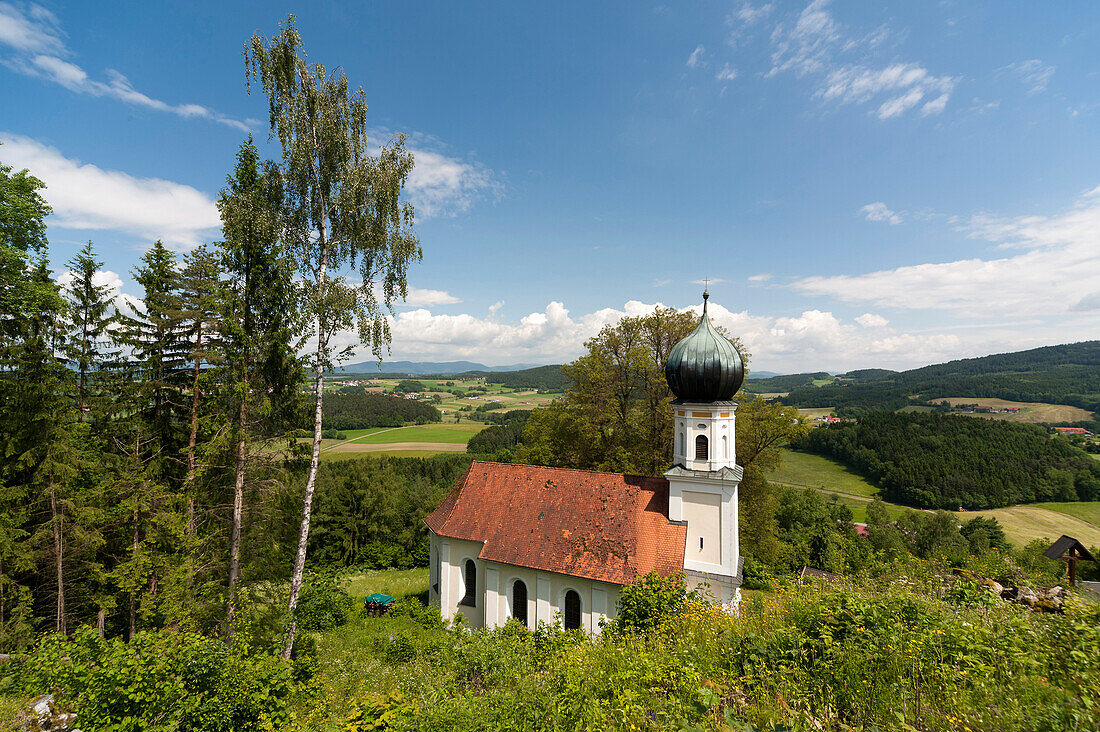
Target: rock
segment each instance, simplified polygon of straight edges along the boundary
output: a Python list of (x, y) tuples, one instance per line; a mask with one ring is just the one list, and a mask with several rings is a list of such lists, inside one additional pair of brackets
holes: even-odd
[(1029, 588), (1023, 587), (1018, 588), (1016, 601), (1029, 607), (1037, 606), (1039, 599), (1035, 592)]
[(1001, 598), (1005, 600), (1012, 601), (1016, 599), (1018, 591), (1018, 588), (1013, 586), (1008, 586), (1003, 588), (1002, 592), (1000, 594)]
[(81, 732), (73, 727), (78, 714), (61, 712), (54, 705), (54, 699), (52, 695), (48, 694), (36, 698), (23, 713), (21, 720), (24, 730), (31, 732), (41, 730), (48, 730), (52, 732)]
[(1005, 589), (1002, 585), (994, 580), (988, 579), (982, 585), (996, 595), (1001, 596)]

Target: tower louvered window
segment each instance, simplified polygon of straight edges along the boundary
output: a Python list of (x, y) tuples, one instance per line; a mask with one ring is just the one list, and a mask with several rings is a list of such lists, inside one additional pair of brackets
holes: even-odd
[(695, 460), (708, 460), (708, 442), (707, 437), (703, 435), (696, 436), (695, 445)]

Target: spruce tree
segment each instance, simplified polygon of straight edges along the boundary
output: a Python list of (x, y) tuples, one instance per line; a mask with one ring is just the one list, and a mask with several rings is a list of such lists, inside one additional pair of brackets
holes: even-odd
[(104, 341), (114, 320), (114, 299), (109, 286), (95, 283), (95, 275), (104, 264), (96, 258), (92, 241), (88, 242), (67, 264), (72, 276), (64, 290), (69, 306), (70, 331), (67, 339), (65, 351), (70, 363), (77, 372), (77, 402), (78, 417), (83, 421), (94, 393), (91, 382), (106, 360), (111, 358), (105, 349)]
[[(127, 401), (144, 425), (139, 431), (149, 439), (138, 440), (149, 453), (150, 467), (158, 480), (167, 480), (179, 476), (183, 447), (182, 414), (188, 377), (187, 364), (187, 344), (183, 324), (180, 279), (176, 256), (158, 240), (141, 258), (142, 265), (131, 274), (144, 289), (141, 307), (129, 315), (119, 314), (119, 342), (129, 349), (130, 390)], [(133, 441), (126, 439), (127, 446)]]
[(262, 166), (251, 135), (239, 149), (236, 165), (218, 202), (225, 240), (220, 246), (228, 279), (224, 301), (225, 373), (231, 386), (229, 403), (234, 414), (235, 468), (228, 579), (227, 635), (232, 636), (237, 608), (236, 592), (239, 579), (245, 492), (249, 464), (254, 457), (249, 448), (253, 431), (261, 436), (279, 433), (293, 413), (301, 371), (295, 352), (297, 325), (293, 264), (279, 239), (281, 230), (279, 211), (282, 196), (277, 169), (270, 163)]

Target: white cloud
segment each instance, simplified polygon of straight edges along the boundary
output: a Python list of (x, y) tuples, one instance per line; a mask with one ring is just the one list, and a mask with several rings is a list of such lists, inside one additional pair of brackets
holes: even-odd
[[(92, 276), (93, 285), (99, 287), (107, 287), (107, 296), (114, 299), (114, 304), (125, 314), (130, 315), (143, 310), (144, 306), (139, 298), (122, 292), (124, 281), (118, 273), (108, 270), (98, 270)], [(56, 275), (56, 281), (62, 288), (66, 287), (72, 282), (74, 275), (73, 270), (65, 270)]]
[(413, 287), (408, 287), (408, 295), (403, 304), (411, 306), (421, 306), (444, 305), (462, 303), (461, 299), (445, 291), (430, 289), (424, 289)]
[(496, 314), (505, 304), (503, 300), (499, 300), (489, 307), (488, 309), (490, 316), (495, 316)]
[(866, 313), (855, 318), (856, 322), (860, 325), (866, 328), (877, 328), (886, 326), (889, 322), (887, 319), (880, 315), (871, 313)]
[[(466, 161), (446, 155), (434, 149), (441, 146), (437, 140), (424, 135), (410, 136), (408, 147), (414, 158), (414, 167), (407, 183), (406, 189), (419, 217), (447, 217), (466, 212), (478, 201), (485, 198), (498, 199), (503, 193), (504, 187), (498, 174), (476, 161)], [(389, 137), (384, 131), (377, 131), (375, 136)]]
[(939, 113), (944, 110), (957, 81), (954, 77), (934, 75), (918, 63), (892, 63), (879, 67), (869, 64), (862, 58), (860, 63), (846, 62), (845, 58), (857, 53), (865, 57), (882, 45), (889, 36), (888, 29), (882, 27), (862, 38), (849, 38), (829, 10), (829, 0), (814, 0), (801, 11), (794, 23), (777, 23), (771, 32), (772, 66), (766, 76), (771, 77), (784, 72), (792, 72), (801, 77), (816, 77), (820, 78), (815, 96), (824, 101), (845, 104), (876, 104), (875, 115), (884, 120), (898, 117), (920, 105), (920, 113), (925, 116)]
[(773, 275), (769, 273), (762, 273), (754, 275), (747, 277), (748, 281), (756, 283), (769, 281)]
[(151, 241), (157, 238), (177, 248), (190, 248), (220, 228), (220, 218), (214, 201), (207, 195), (189, 186), (157, 178), (138, 178), (119, 171), (101, 169), (94, 165), (67, 158), (55, 149), (23, 136), (0, 132), (0, 159), (17, 169), (26, 168), (48, 185), (43, 194), (55, 212), (48, 221), (51, 227), (87, 230), (117, 230)]
[(717, 284), (726, 282), (726, 280), (722, 278), (706, 278), (704, 279), (691, 280), (689, 284), (701, 285), (705, 286)]
[(726, 81), (732, 81), (736, 79), (738, 75), (737, 69), (732, 68), (727, 62), (723, 67), (716, 75), (716, 80), (725, 82)]
[(58, 22), (53, 13), (39, 5), (18, 6), (5, 2), (0, 2), (0, 44), (4, 44), (18, 51), (28, 53), (64, 53), (64, 44)]
[[(903, 333), (887, 327), (886, 319), (870, 314), (846, 323), (830, 312), (812, 309), (795, 316), (772, 317), (732, 311), (712, 299), (708, 308), (712, 321), (741, 339), (752, 354), (752, 368), (792, 372), (796, 371), (871, 367), (908, 368), (981, 352), (972, 349), (1006, 350), (1005, 339), (981, 341), (971, 338), (964, 340), (951, 333)], [(531, 313), (514, 323), (468, 315), (442, 315), (423, 309), (402, 313), (392, 320), (394, 358), (433, 360), (473, 359), (491, 364), (525, 362), (562, 363), (582, 354), (584, 341), (627, 315), (644, 315), (660, 304), (631, 300), (616, 308), (604, 308), (576, 317), (559, 301), (550, 302), (544, 310)], [(701, 304), (679, 309), (700, 315)]]
[(1044, 63), (1038, 59), (1028, 59), (1003, 67), (998, 71), (1009, 73), (1016, 77), (1027, 89), (1027, 94), (1032, 95), (1045, 91), (1055, 71), (1055, 67)]
[(705, 53), (705, 47), (702, 45), (698, 45), (690, 55), (686, 62), (687, 67), (692, 69), (696, 68), (701, 64), (705, 65), (705, 61), (702, 60)]
[(868, 221), (881, 222), (885, 222), (895, 226), (903, 222), (901, 215), (891, 210), (882, 202), (874, 202), (861, 207), (860, 212)]
[(752, 6), (749, 2), (743, 2), (728, 16), (728, 22), (732, 23), (739, 22), (748, 25), (752, 25), (759, 21), (764, 19), (770, 14), (774, 7), (770, 2), (757, 7)]
[(151, 97), (135, 89), (124, 75), (112, 69), (107, 70), (107, 81), (93, 80), (84, 69), (64, 58), (73, 55), (66, 46), (57, 19), (51, 12), (36, 4), (18, 6), (0, 1), (0, 50), (6, 47), (9, 51), (0, 57), (0, 61), (13, 70), (53, 82), (76, 93), (99, 97), (113, 98), (131, 105), (188, 118), (205, 118), (244, 131), (249, 131), (248, 125), (203, 106), (195, 104), (171, 104)]
[(977, 213), (958, 227), (970, 237), (1025, 251), (1013, 256), (989, 259), (975, 258), (946, 262), (909, 265), (865, 274), (806, 277), (794, 283), (795, 288), (806, 294), (831, 297), (847, 302), (871, 303), (884, 307), (917, 310), (927, 309), (952, 311), (961, 316), (1008, 319), (1039, 314), (1052, 320), (1073, 313), (1092, 312), (1092, 318), (1083, 324), (1091, 333), (1078, 332), (1078, 337), (1094, 337), (1100, 329), (1099, 313), (1088, 306), (1100, 288), (1100, 188), (1083, 194), (1073, 206), (1060, 214), (1005, 217)]

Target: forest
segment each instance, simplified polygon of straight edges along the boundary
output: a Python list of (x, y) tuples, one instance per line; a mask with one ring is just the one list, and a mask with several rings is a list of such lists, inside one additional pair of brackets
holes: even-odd
[[(423, 424), (440, 421), (441, 415), (438, 409), (430, 404), (416, 400), (380, 394), (364, 393), (349, 393), (345, 391), (326, 395), (323, 422), (324, 429), (349, 430), (378, 427), (392, 427), (410, 424)], [(310, 422), (302, 426), (312, 426)]]
[(980, 420), (957, 415), (873, 412), (853, 422), (835, 424), (815, 429), (792, 440), (791, 447), (838, 459), (876, 485), (885, 500), (919, 508), (986, 509), (1039, 501), (1100, 501), (1100, 464), (1061, 436), (1050, 437), (1041, 427), (990, 420)]
[(459, 375), (463, 377), (484, 377), (488, 383), (499, 383), (510, 389), (537, 389), (544, 392), (560, 392), (565, 390), (569, 383), (568, 377), (564, 374), (562, 365), (547, 365), (517, 371), (495, 372), (469, 372)]
[[(842, 381), (817, 387), (806, 381), (789, 389), (774, 389), (789, 392), (782, 403), (805, 408), (835, 407), (839, 416), (858, 416), (872, 410), (894, 410), (916, 404), (932, 404), (941, 397), (997, 398), (1014, 401), (1039, 402), (1073, 406), (1100, 413), (1100, 341), (1083, 342), (955, 361), (901, 372), (878, 370), (856, 371), (841, 375)], [(754, 382), (753, 389), (760, 389), (760, 382)]]

